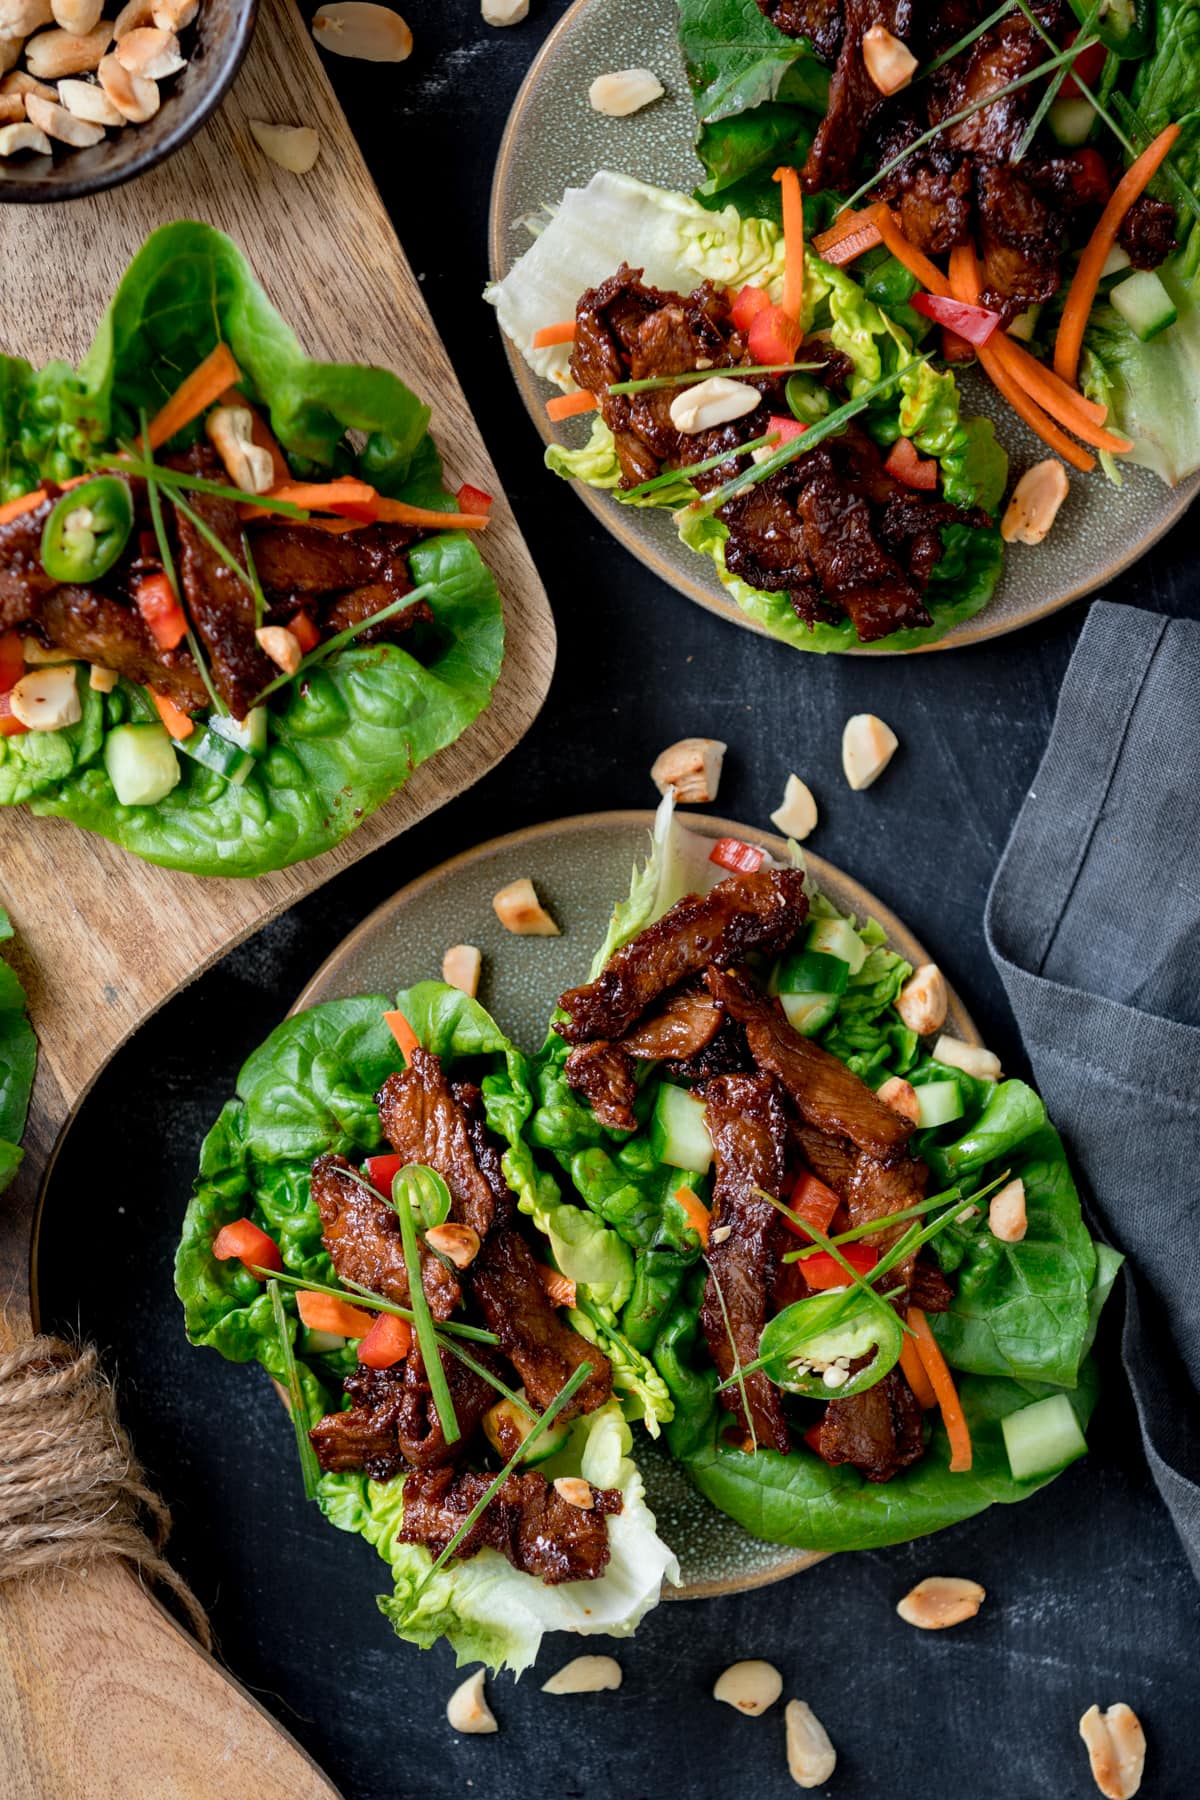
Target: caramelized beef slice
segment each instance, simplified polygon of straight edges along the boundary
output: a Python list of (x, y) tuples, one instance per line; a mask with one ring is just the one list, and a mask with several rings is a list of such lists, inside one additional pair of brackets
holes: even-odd
[(621, 1048), (634, 1058), (651, 1060), (668, 1059), (685, 1060), (697, 1055), (711, 1043), (721, 1028), (724, 1019), (703, 984), (691, 984), (668, 998), (660, 1009), (647, 1017), (621, 1041)]
[[(414, 1343), (406, 1360), (390, 1369), (376, 1372), (361, 1366), (345, 1380), (345, 1390), (356, 1407), (388, 1406), (392, 1411), (399, 1450), (405, 1462), (415, 1468), (434, 1467), (461, 1457), (485, 1412), (497, 1398), (494, 1388), (446, 1348), (439, 1353), (460, 1434), (459, 1440), (447, 1445), (418, 1344)], [(497, 1371), (497, 1360), (485, 1346), (471, 1347), (477, 1360)]]
[(54, 592), (58, 585), (46, 572), (41, 561), (41, 540), (46, 521), (59, 496), (56, 490), (36, 508), (0, 525), (0, 632), (5, 632), (36, 620), (46, 597)]
[[(929, 1172), (926, 1165), (901, 1149), (883, 1158), (861, 1153), (843, 1195), (852, 1229), (901, 1211), (923, 1200)], [(869, 1236), (863, 1241), (883, 1254), (904, 1234), (912, 1221), (906, 1221)], [(910, 1257), (900, 1262), (886, 1279), (889, 1286), (909, 1283), (914, 1260)]]
[(844, 1199), (858, 1162), (859, 1152), (846, 1138), (830, 1135), (810, 1125), (800, 1123), (793, 1125), (793, 1139), (806, 1165), (816, 1177), (840, 1197)]
[(721, 1006), (746, 1029), (750, 1052), (758, 1069), (779, 1079), (804, 1123), (833, 1137), (844, 1137), (873, 1156), (885, 1159), (902, 1148), (912, 1130), (912, 1123), (885, 1105), (855, 1073), (815, 1041), (799, 1036), (776, 1003), (757, 992), (743, 975), (713, 966), (707, 974), (708, 986)]
[(96, 588), (60, 585), (41, 602), (35, 628), (38, 636), (75, 657), (111, 669), (137, 684), (155, 688), (187, 712), (209, 707), (210, 703), (202, 678), (186, 648), (164, 653), (158, 648), (138, 611)]
[(1128, 255), (1135, 269), (1156, 269), (1176, 248), (1176, 212), (1174, 207), (1144, 193), (1135, 200), (1123, 219), (1118, 231), (1118, 242)]
[[(244, 718), (262, 689), (278, 675), (278, 668), (259, 648), (255, 635), (257, 623), (254, 594), (184, 514), (175, 510), (175, 525), (178, 541), (178, 573), (187, 612), (209, 662), (214, 685), (236, 720)], [(243, 535), (236, 504), (218, 496), (194, 492), (187, 495), (188, 506), (239, 564), (244, 558)], [(206, 446), (201, 446), (168, 460), (169, 466), (218, 481), (226, 479), (218, 457)]]
[(802, 872), (793, 869), (769, 870), (727, 878), (705, 896), (688, 895), (611, 957), (598, 979), (561, 995), (559, 1004), (570, 1016), (554, 1027), (569, 1043), (621, 1038), (661, 995), (703, 971), (709, 962), (735, 960), (753, 948), (769, 953), (782, 949), (796, 933), (808, 912)]
[(720, 509), (720, 517), (730, 530), (724, 557), (729, 570), (753, 587), (763, 592), (820, 590), (808, 556), (805, 540), (805, 527), (795, 504), (799, 485), (794, 464), (755, 484), (749, 492), (733, 499)]
[(463, 1115), (476, 1165), (491, 1191), (493, 1207), (492, 1228), (497, 1229), (512, 1222), (517, 1212), (517, 1202), (505, 1179), (502, 1162), (503, 1152), (498, 1140), (487, 1126), (482, 1092), (476, 1084), (456, 1082), (452, 1084), (453, 1096)]
[(820, 471), (801, 489), (797, 503), (807, 559), (819, 582), (822, 595), (849, 615), (860, 642), (871, 643), (899, 629), (930, 624), (931, 620), (916, 584), (876, 538), (869, 502), (857, 486), (833, 473)]
[(631, 1131), (636, 1129), (637, 1122), (633, 1109), (637, 1094), (636, 1072), (632, 1056), (623, 1047), (602, 1041), (576, 1046), (567, 1057), (564, 1072), (568, 1085), (587, 1101), (598, 1121), (609, 1129)]
[(828, 105), (800, 176), (808, 193), (830, 188), (846, 191), (853, 187), (853, 174), (870, 120), (884, 100), (867, 71), (861, 50), (865, 33), (874, 26), (882, 26), (904, 41), (911, 35), (915, 0), (843, 0), (843, 38), (831, 79)]
[[(331, 636), (358, 625), (413, 590), (414, 585), (403, 564), (398, 564), (386, 580), (349, 590), (335, 597), (325, 614), (323, 622), (324, 633)], [(355, 642), (360, 645), (398, 640), (420, 623), (431, 623), (435, 616), (428, 601), (421, 599), (387, 619), (358, 631)]]
[(592, 1364), (591, 1372), (559, 1418), (590, 1412), (605, 1402), (612, 1391), (611, 1365), (603, 1352), (561, 1321), (541, 1284), (534, 1255), (516, 1229), (503, 1228), (490, 1232), (466, 1277), (488, 1328), (498, 1336), (500, 1350), (514, 1364), (532, 1404), (544, 1411), (584, 1360)]
[(928, 255), (942, 255), (969, 239), (973, 199), (971, 164), (967, 158), (943, 154), (914, 159), (900, 167), (893, 178), (899, 190), (898, 199), (901, 230), (909, 241)]
[(310, 1429), (309, 1436), (322, 1471), (327, 1473), (364, 1472), (373, 1480), (389, 1481), (405, 1466), (397, 1436), (394, 1413), (399, 1409), (398, 1395), (392, 1404), (373, 1407), (358, 1407), (324, 1416)]
[(979, 109), (945, 131), (941, 141), (947, 149), (970, 153), (980, 162), (1007, 163), (1013, 159), (1036, 103), (1034, 83), (987, 104), (990, 97), (1031, 71), (1050, 54), (1026, 19), (1015, 13), (993, 26), (934, 76), (930, 120), (933, 125), (971, 106)]
[[(599, 1578), (610, 1557), (605, 1516), (622, 1510), (620, 1491), (592, 1489), (592, 1505), (586, 1509), (568, 1504), (540, 1473), (509, 1475), (455, 1551), (455, 1559), (466, 1560), (486, 1547), (500, 1551), (517, 1570), (539, 1577), (546, 1585)], [(408, 1475), (403, 1489), (403, 1516), (398, 1535), (403, 1542), (424, 1544), (435, 1558), (447, 1547), (471, 1510), (486, 1494), (491, 1477), (442, 1469)]]
[(451, 1218), (476, 1230), (482, 1239), (491, 1227), (494, 1210), (493, 1192), (476, 1161), (465, 1117), (436, 1056), (418, 1048), (413, 1050), (408, 1068), (389, 1077), (377, 1097), (384, 1134), (405, 1163), (430, 1166), (445, 1180), (451, 1196)]
[(982, 273), (981, 302), (1009, 321), (1031, 305), (1050, 299), (1061, 282), (1062, 222), (1018, 171), (1005, 167), (981, 167), (976, 174), (976, 191)]
[(786, 36), (807, 39), (817, 56), (826, 61), (835, 60), (841, 44), (843, 32), (842, 8), (838, 0), (758, 0), (760, 12)]
[(257, 572), (267, 598), (303, 603), (308, 597), (335, 594), (388, 578), (393, 566), (405, 567), (405, 552), (420, 534), (411, 528), (393, 524), (375, 525), (335, 535), (304, 524), (276, 523), (254, 527), (252, 542)]
[[(778, 1263), (777, 1242), (782, 1219), (763, 1193), (779, 1196), (783, 1187), (788, 1129), (783, 1105), (772, 1078), (760, 1075), (729, 1075), (712, 1080), (706, 1091), (707, 1121), (715, 1152), (716, 1170), (713, 1199), (713, 1227), (730, 1233), (719, 1243), (710, 1234), (709, 1275), (700, 1316), (710, 1353), (723, 1381), (735, 1373), (735, 1363), (745, 1366), (756, 1359)], [(759, 1445), (787, 1453), (792, 1446), (779, 1391), (761, 1369), (744, 1377), (745, 1410), (739, 1386), (723, 1390), (720, 1400)]]
[(928, 1253), (922, 1252), (917, 1258), (913, 1268), (909, 1288), (908, 1303), (927, 1313), (942, 1313), (948, 1311), (954, 1298), (954, 1291), (936, 1264), (928, 1260)]
[(703, 1086), (719, 1075), (754, 1072), (743, 1027), (725, 1016), (716, 1035), (707, 1046), (686, 1059), (669, 1059), (664, 1062), (661, 1073), (665, 1077)]
[[(326, 1153), (313, 1164), (310, 1192), (322, 1218), (323, 1242), (338, 1275), (399, 1304), (408, 1303), (409, 1288), (398, 1217), (393, 1207), (366, 1184), (344, 1157)], [(461, 1289), (451, 1270), (420, 1246), (423, 1288), (434, 1318), (448, 1318), (461, 1300)]]
[(870, 1482), (883, 1483), (920, 1458), (924, 1451), (921, 1408), (898, 1367), (891, 1370), (880, 1382), (851, 1398), (830, 1403), (819, 1426), (819, 1454), (830, 1464), (852, 1463)]

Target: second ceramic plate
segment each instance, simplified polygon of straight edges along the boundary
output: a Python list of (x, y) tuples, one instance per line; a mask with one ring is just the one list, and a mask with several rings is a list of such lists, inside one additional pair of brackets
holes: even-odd
[[(514, 104), (497, 163), (491, 203), (490, 254), (493, 279), (501, 279), (531, 240), (528, 223), (571, 186), (583, 186), (598, 169), (606, 168), (689, 193), (704, 174), (693, 150), (695, 119), (677, 36), (676, 0), (576, 0), (547, 40)], [(1181, 516), (1200, 487), (1200, 475), (1170, 490), (1148, 470), (1129, 468), (1117, 493), (1100, 472), (1074, 478), (1052, 534), (1037, 548), (1011, 547), (997, 591), (983, 611), (928, 648), (945, 649), (973, 643), (1029, 625), (1113, 579), (1141, 555)], [(576, 481), (574, 489), (611, 533), (644, 564), (692, 600), (744, 627), (758, 632), (721, 585), (710, 562), (681, 545), (668, 513), (624, 506)], [(653, 69), (667, 89), (664, 97), (633, 117), (609, 118), (590, 109), (588, 85), (601, 72), (635, 67)], [(1046, 449), (977, 373), (968, 372), (966, 387), (969, 408), (992, 417), (1017, 471), (1041, 459)], [(510, 365), (529, 412), (545, 442), (585, 442), (590, 421), (568, 420), (556, 427), (546, 419), (545, 400), (555, 389), (535, 376), (505, 339)]]
[[(575, 817), (498, 838), (460, 855), (405, 887), (379, 907), (334, 951), (299, 996), (293, 1010), (364, 992), (391, 992), (420, 980), (439, 976), (444, 949), (457, 942), (475, 943), (484, 953), (484, 971), (479, 999), (522, 1048), (532, 1051), (544, 1041), (548, 1017), (558, 993), (584, 976), (616, 901), (627, 892), (631, 868), (647, 854), (652, 813), (619, 812)], [(668, 1454), (641, 1436), (637, 1452), (661, 1534), (680, 1557), (684, 1599), (739, 1591), (782, 1578), (819, 1560), (819, 1554), (760, 1542), (701, 1499)], [(915, 964), (929, 959), (907, 927), (857, 883), (813, 855), (807, 863), (814, 880), (840, 909), (878, 919), (893, 947)], [(557, 938), (518, 938), (504, 931), (490, 904), (499, 887), (527, 875), (562, 930)], [(731, 834), (785, 856), (783, 840), (732, 821), (687, 814), (686, 825), (711, 839)], [(980, 1040), (958, 997), (951, 994), (949, 1028), (968, 1042)]]

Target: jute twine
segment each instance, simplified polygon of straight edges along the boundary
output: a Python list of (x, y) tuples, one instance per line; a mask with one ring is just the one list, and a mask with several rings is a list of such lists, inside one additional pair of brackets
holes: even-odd
[(167, 1506), (148, 1485), (117, 1414), (115, 1395), (93, 1346), (76, 1347), (56, 1337), (42, 1335), (0, 1357), (0, 1582), (66, 1573), (114, 1556), (133, 1564), (141, 1578), (169, 1590), (200, 1644), (211, 1650), (212, 1638), (206, 1615), (190, 1589), (161, 1553), (172, 1524)]

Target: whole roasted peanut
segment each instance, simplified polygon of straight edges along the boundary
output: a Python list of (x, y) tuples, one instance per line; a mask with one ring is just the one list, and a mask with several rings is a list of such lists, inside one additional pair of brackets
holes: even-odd
[(227, 474), (234, 486), (255, 494), (265, 494), (274, 483), (274, 463), (270, 451), (255, 444), (253, 437), (253, 417), (247, 406), (222, 406), (215, 407), (205, 420), (205, 432), (220, 457)]
[(118, 43), (114, 53), (121, 64), (131, 75), (148, 80), (161, 81), (176, 73), (186, 65), (179, 51), (179, 42), (175, 34), (155, 27), (140, 27), (126, 33)]
[(0, 158), (7, 158), (25, 152), (43, 155), (52, 155), (52, 145), (45, 133), (26, 120), (0, 126)]
[(989, 1228), (993, 1236), (1005, 1243), (1016, 1243), (1024, 1240), (1028, 1227), (1026, 1200), (1026, 1192), (1023, 1181), (1019, 1177), (1007, 1183), (993, 1195), (989, 1204)]
[(0, 36), (10, 39), (24, 39), (52, 22), (54, 16), (50, 0), (0, 0)]
[(873, 84), (882, 95), (889, 97), (909, 85), (918, 66), (918, 60), (905, 43), (882, 25), (875, 24), (865, 32), (862, 42), (862, 56), (868, 74)]
[(40, 79), (51, 81), (96, 70), (100, 67), (111, 38), (111, 26), (105, 21), (88, 34), (76, 34), (58, 29), (43, 31), (29, 41), (25, 51), (26, 66), (31, 74)]
[(919, 966), (901, 989), (895, 1003), (897, 1011), (906, 1026), (921, 1036), (927, 1036), (941, 1030), (946, 1018), (948, 1009), (948, 994), (944, 978), (937, 965), (929, 963)]
[(901, 1618), (920, 1629), (940, 1630), (959, 1624), (975, 1616), (986, 1596), (984, 1588), (972, 1580), (954, 1577), (935, 1576), (922, 1579), (898, 1604), (896, 1610)]
[(321, 47), (346, 57), (371, 61), (396, 62), (406, 60), (411, 53), (413, 43), (412, 32), (404, 19), (392, 9), (366, 0), (336, 0), (320, 7), (312, 22), (312, 34)]
[(23, 96), (35, 93), (48, 100), (53, 101), (57, 98), (58, 92), (57, 88), (36, 79), (25, 71), (15, 69), (0, 80), (0, 95), (8, 95), (15, 94)]
[(844, 729), (842, 743), (842, 763), (847, 782), (853, 790), (860, 791), (870, 786), (887, 766), (898, 747), (898, 738), (888, 725), (872, 713), (851, 716)]
[(122, 126), (125, 122), (122, 116), (99, 85), (72, 78), (64, 78), (58, 85), (58, 93), (62, 105), (79, 119), (103, 126)]
[(721, 376), (716, 376), (683, 388), (670, 402), (669, 411), (672, 424), (682, 433), (693, 434), (707, 431), (742, 417), (761, 405), (761, 396), (751, 383)]
[(429, 1228), (425, 1233), (425, 1239), (430, 1248), (450, 1261), (456, 1268), (463, 1269), (469, 1266), (479, 1253), (481, 1242), (478, 1232), (471, 1226), (454, 1222), (446, 1222)]
[(493, 908), (501, 924), (516, 935), (560, 936), (558, 926), (542, 906), (531, 881), (527, 878), (520, 878), (501, 889), (493, 896)]
[(932, 1053), (934, 1059), (983, 1080), (998, 1080), (1002, 1071), (1000, 1060), (993, 1052), (981, 1046), (970, 1045), (944, 1032), (936, 1041)]
[(1069, 492), (1069, 480), (1062, 464), (1056, 458), (1047, 458), (1025, 472), (1016, 485), (1001, 523), (1001, 536), (1006, 541), (1035, 545), (1044, 540)]
[(915, 1124), (919, 1123), (920, 1115), (920, 1104), (916, 1089), (902, 1077), (894, 1076), (885, 1081), (876, 1092), (878, 1097), (883, 1103)]
[(481, 0), (481, 11), (484, 22), (497, 27), (505, 27), (521, 22), (528, 16), (529, 0)]
[(103, 11), (103, 0), (51, 0), (54, 20), (60, 28), (78, 35), (84, 35), (94, 30), (98, 24)]
[(789, 1773), (796, 1784), (807, 1789), (822, 1786), (831, 1778), (836, 1767), (837, 1755), (824, 1727), (806, 1702), (791, 1699), (785, 1710), (786, 1742)]
[(44, 100), (35, 95), (28, 95), (25, 102), (27, 114), (31, 122), (50, 137), (65, 144), (79, 148), (91, 147), (104, 139), (105, 127), (77, 116), (62, 105)]
[(154, 81), (134, 75), (121, 64), (116, 55), (105, 55), (98, 66), (98, 79), (106, 95), (125, 120), (132, 123), (145, 123), (159, 110), (161, 99), (160, 90)]
[(1095, 1704), (1080, 1719), (1079, 1732), (1088, 1750), (1093, 1777), (1100, 1792), (1109, 1800), (1132, 1800), (1140, 1789), (1144, 1768), (1146, 1745), (1143, 1729), (1135, 1713), (1124, 1703), (1117, 1703), (1102, 1713)]
[(258, 629), (255, 634), (259, 646), (285, 675), (294, 675), (299, 667), (303, 654), (299, 641), (288, 628), (277, 626), (266, 626)]
[(759, 1716), (770, 1708), (781, 1696), (783, 1682), (779, 1672), (770, 1662), (750, 1659), (733, 1664), (722, 1673), (712, 1689), (714, 1698), (749, 1716)]
[(588, 90), (589, 105), (596, 111), (613, 117), (623, 117), (640, 110), (662, 96), (665, 90), (657, 77), (648, 69), (631, 69), (603, 74), (594, 79)]
[(252, 119), (249, 123), (251, 132), (259, 146), (272, 162), (294, 174), (306, 174), (314, 167), (319, 157), (321, 144), (319, 134), (311, 127), (279, 125)]
[(580, 1510), (592, 1510), (594, 1506), (594, 1497), (590, 1484), (581, 1477), (557, 1477), (553, 1483), (555, 1490), (565, 1503)]
[(771, 821), (782, 834), (797, 841), (802, 841), (810, 835), (818, 823), (818, 811), (815, 799), (807, 785), (795, 773), (788, 773), (783, 803), (770, 817)]

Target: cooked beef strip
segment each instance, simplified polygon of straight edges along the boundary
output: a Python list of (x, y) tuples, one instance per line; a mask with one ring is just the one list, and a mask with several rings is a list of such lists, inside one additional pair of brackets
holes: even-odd
[(621, 1041), (621, 1048), (632, 1057), (650, 1060), (670, 1059), (685, 1060), (699, 1054), (716, 1036), (723, 1024), (722, 1013), (714, 1006), (711, 996), (702, 984), (691, 984), (667, 998), (660, 1009), (647, 1017)]
[(188, 712), (211, 705), (200, 673), (186, 648), (164, 653), (159, 649), (139, 613), (132, 607), (108, 596), (98, 588), (58, 586), (40, 603), (34, 634), (53, 646), (90, 663), (101, 665), (137, 684), (152, 687)]
[(861, 643), (873, 642), (899, 629), (932, 623), (916, 584), (875, 538), (868, 501), (831, 472), (818, 471), (800, 491), (797, 504), (803, 528), (803, 541), (808, 561), (817, 576), (823, 595), (849, 614)]
[(571, 1044), (602, 1038), (620, 1039), (662, 994), (703, 971), (710, 962), (732, 962), (754, 948), (769, 954), (782, 949), (796, 933), (808, 913), (803, 872), (793, 869), (764, 869), (752, 874), (729, 877), (704, 896), (688, 895), (614, 954), (596, 980), (562, 994), (559, 1004), (570, 1016), (554, 1027)]
[[(178, 573), (187, 612), (206, 655), (216, 690), (236, 719), (243, 719), (262, 690), (280, 671), (257, 645), (255, 596), (183, 513), (176, 511), (175, 523), (178, 539)], [(186, 496), (187, 505), (240, 563), (244, 556), (242, 527), (236, 504), (218, 496), (194, 492)], [(225, 471), (215, 452), (206, 444), (167, 459), (168, 465), (211, 480), (226, 481)]]
[(696, 1084), (703, 1088), (708, 1081), (720, 1075), (754, 1071), (743, 1027), (726, 1016), (711, 1043), (694, 1055), (684, 1059), (668, 1059), (662, 1066), (661, 1072), (664, 1078)]
[(954, 1296), (954, 1290), (939, 1268), (929, 1260), (927, 1251), (918, 1255), (912, 1274), (909, 1289), (908, 1303), (927, 1313), (941, 1313), (950, 1309)]
[(807, 39), (818, 57), (830, 61), (836, 58), (843, 37), (843, 23), (840, 4), (835, 0), (758, 0), (759, 9), (777, 28), (789, 37)]
[[(446, 1443), (418, 1347), (414, 1345), (406, 1359), (388, 1369), (372, 1370), (360, 1365), (344, 1380), (344, 1391), (353, 1404), (349, 1410), (327, 1415), (309, 1432), (322, 1469), (334, 1471), (365, 1470), (374, 1480), (389, 1480), (403, 1467), (429, 1468), (460, 1458), (484, 1413), (496, 1399), (495, 1389), (446, 1349), (440, 1355), (461, 1437), (452, 1445)], [(485, 1346), (472, 1347), (477, 1360), (496, 1366)]]
[[(601, 1577), (610, 1557), (606, 1516), (622, 1509), (620, 1490), (592, 1489), (593, 1506), (584, 1508), (571, 1505), (537, 1472), (510, 1475), (455, 1551), (455, 1558), (466, 1560), (487, 1546), (501, 1552), (516, 1569), (539, 1577), (547, 1585)], [(490, 1485), (490, 1476), (443, 1469), (407, 1475), (403, 1491), (403, 1518), (397, 1535), (401, 1541), (425, 1545), (435, 1557), (444, 1550)]]
[[(855, 1228), (901, 1211), (923, 1199), (929, 1172), (927, 1166), (901, 1147), (883, 1159), (864, 1152), (860, 1154), (846, 1187), (844, 1198), (851, 1227)], [(909, 1220), (868, 1236), (863, 1241), (883, 1254), (907, 1231), (913, 1221)], [(899, 1285), (907, 1286), (913, 1272), (913, 1258), (907, 1257), (895, 1266), (885, 1279), (889, 1288)], [(905, 1295), (896, 1299), (898, 1308), (904, 1305)]]
[(850, 1180), (855, 1170), (859, 1155), (857, 1148), (844, 1137), (831, 1135), (810, 1125), (800, 1123), (793, 1126), (793, 1137), (806, 1165), (816, 1177), (844, 1200)]
[(842, 0), (844, 31), (838, 58), (831, 77), (828, 104), (800, 176), (807, 192), (832, 188), (847, 192), (854, 186), (853, 173), (860, 154), (864, 133), (873, 115), (884, 105), (883, 96), (870, 78), (862, 54), (862, 41), (868, 29), (880, 25), (902, 40), (911, 35), (916, 0)]
[[(327, 634), (334, 635), (371, 617), (413, 589), (414, 584), (401, 564), (386, 580), (352, 589), (336, 597), (325, 614), (324, 627)], [(390, 618), (358, 632), (355, 642), (360, 645), (399, 639), (419, 623), (431, 623), (435, 616), (428, 600), (418, 600)]]
[(581, 1388), (559, 1417), (567, 1418), (593, 1410), (607, 1400), (612, 1390), (612, 1369), (606, 1354), (560, 1320), (542, 1285), (532, 1251), (515, 1228), (502, 1227), (490, 1232), (466, 1277), (488, 1328), (497, 1334), (500, 1349), (518, 1371), (530, 1401), (538, 1410), (545, 1410), (584, 1360), (593, 1365)]
[(1033, 83), (986, 105), (979, 104), (1038, 66), (1050, 53), (1025, 18), (1015, 12), (993, 26), (931, 79), (929, 117), (934, 125), (971, 106), (979, 108), (957, 124), (949, 126), (938, 141), (948, 149), (969, 153), (988, 163), (1010, 163), (1037, 103)]
[(921, 1408), (898, 1367), (894, 1367), (882, 1380), (858, 1395), (828, 1404), (819, 1427), (819, 1454), (830, 1464), (850, 1463), (859, 1469), (869, 1482), (883, 1483), (920, 1458), (924, 1450)]
[(462, 1111), (476, 1165), (491, 1190), (493, 1207), (492, 1228), (497, 1229), (512, 1223), (517, 1213), (516, 1197), (509, 1188), (503, 1171), (502, 1160), (503, 1153), (499, 1141), (487, 1126), (482, 1090), (473, 1083), (455, 1082), (451, 1084), (454, 1099)]
[(637, 1094), (636, 1072), (632, 1056), (621, 1046), (600, 1040), (573, 1048), (565, 1061), (564, 1072), (568, 1085), (588, 1102), (600, 1123), (611, 1129), (631, 1131), (636, 1129), (637, 1122), (633, 1109)]
[(405, 552), (420, 534), (411, 528), (393, 524), (375, 525), (344, 533), (328, 533), (310, 525), (275, 522), (252, 527), (252, 545), (258, 577), (267, 597), (301, 604), (311, 597), (338, 593), (385, 579), (394, 565), (405, 566)]
[(751, 1054), (759, 1069), (778, 1078), (805, 1123), (831, 1135), (845, 1137), (874, 1157), (885, 1158), (902, 1148), (913, 1128), (911, 1122), (884, 1104), (851, 1069), (813, 1040), (799, 1036), (778, 1005), (755, 990), (744, 975), (712, 966), (707, 975), (708, 984), (718, 1002), (745, 1027)]
[(451, 1196), (451, 1219), (474, 1228), (482, 1238), (491, 1227), (495, 1203), (492, 1190), (476, 1162), (466, 1120), (437, 1057), (419, 1048), (413, 1050), (408, 1069), (389, 1077), (377, 1097), (383, 1134), (406, 1163), (430, 1166), (445, 1180)]
[(405, 1465), (399, 1446), (394, 1415), (399, 1410), (400, 1400), (398, 1393), (391, 1405), (353, 1408), (324, 1416), (310, 1429), (309, 1436), (322, 1471), (331, 1473), (364, 1472), (373, 1480), (390, 1481)]
[[(713, 1143), (716, 1166), (712, 1213), (714, 1231), (729, 1227), (730, 1236), (719, 1242), (710, 1234), (709, 1271), (700, 1317), (712, 1359), (724, 1381), (734, 1373), (735, 1363), (747, 1365), (756, 1359), (778, 1261), (782, 1217), (762, 1194), (781, 1195), (784, 1178), (788, 1128), (783, 1103), (770, 1075), (729, 1075), (714, 1079), (706, 1089), (707, 1124)], [(720, 1401), (761, 1446), (788, 1453), (791, 1441), (779, 1390), (761, 1369), (744, 1377), (747, 1419), (739, 1386), (724, 1389)]]
[(35, 619), (41, 603), (59, 585), (46, 573), (41, 561), (41, 541), (46, 521), (61, 495), (61, 490), (50, 488), (48, 497), (39, 506), (0, 525), (0, 632), (6, 632)]
[(1051, 298), (1061, 282), (1062, 223), (1019, 172), (1009, 167), (981, 167), (976, 174), (976, 189), (982, 281), (980, 299), (983, 305), (1000, 313), (1006, 323), (1030, 306)]
[[(368, 1187), (343, 1156), (327, 1153), (316, 1160), (312, 1170), (311, 1193), (321, 1215), (324, 1244), (339, 1275), (399, 1304), (408, 1303), (409, 1289), (398, 1216), (392, 1206)], [(434, 1318), (448, 1318), (461, 1300), (461, 1287), (450, 1269), (419, 1244), (422, 1267), (422, 1285)]]
[(1130, 257), (1133, 267), (1139, 269), (1155, 269), (1169, 256), (1176, 246), (1176, 212), (1174, 207), (1143, 193), (1135, 200), (1123, 219), (1118, 231), (1118, 242)]

